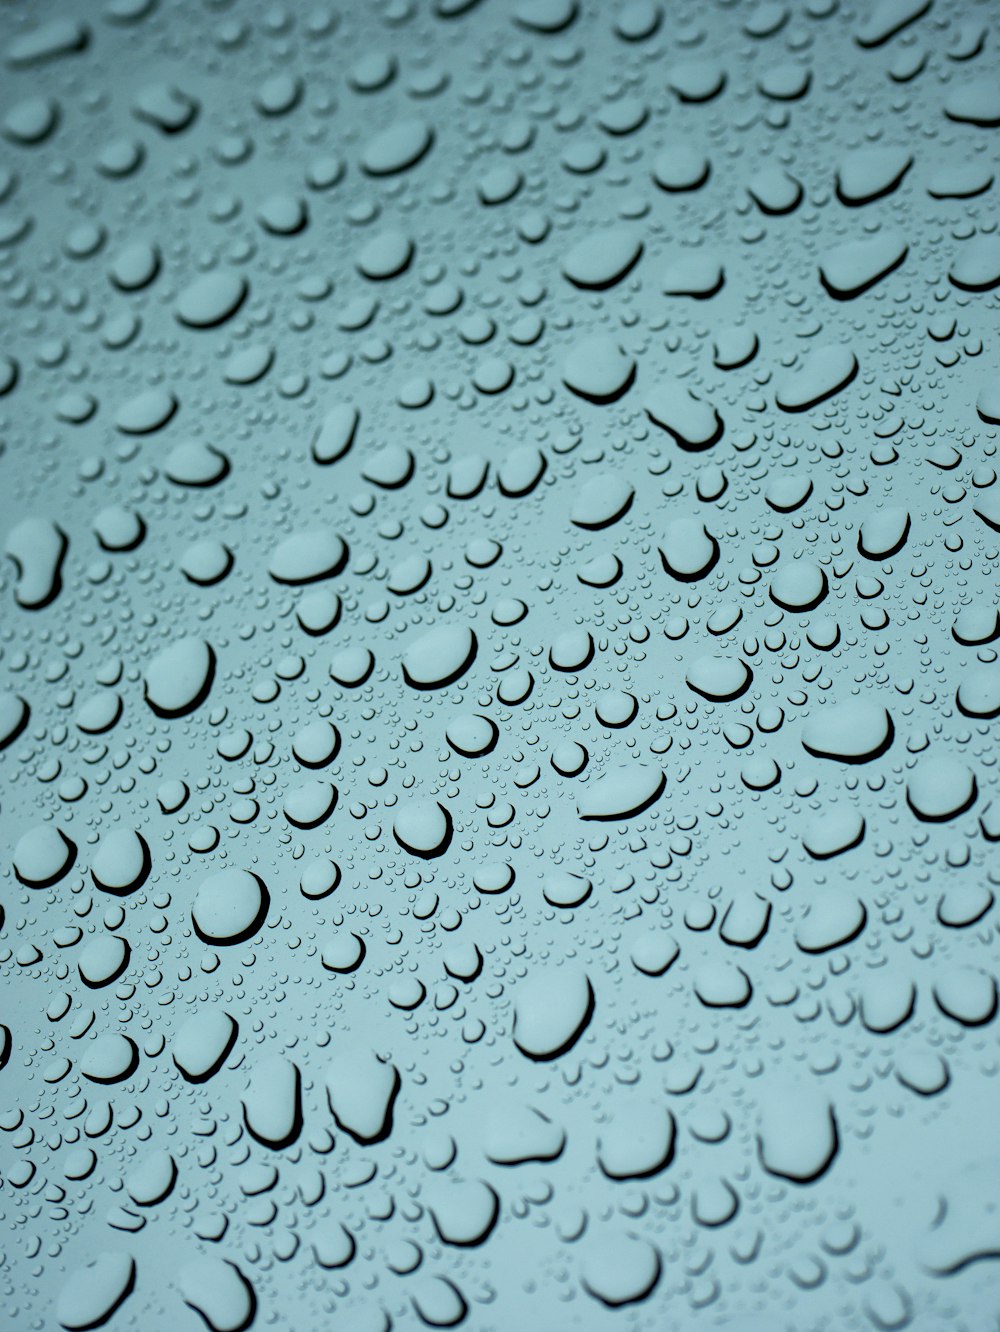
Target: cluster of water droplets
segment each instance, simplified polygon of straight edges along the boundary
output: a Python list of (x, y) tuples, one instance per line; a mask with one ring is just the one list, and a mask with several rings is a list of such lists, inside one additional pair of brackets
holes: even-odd
[(264, 0), (43, 2), (0, 16), (0, 749), (0, 1302), (10, 1329), (476, 1328), (721, 1329), (737, 1332), (997, 1327), (998, 976), (1000, 436), (997, 38), (988, 5), (952, 0), (677, 0), (384, 0), (358, 6)]

